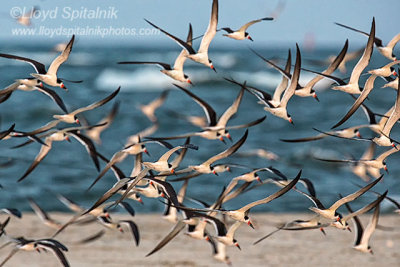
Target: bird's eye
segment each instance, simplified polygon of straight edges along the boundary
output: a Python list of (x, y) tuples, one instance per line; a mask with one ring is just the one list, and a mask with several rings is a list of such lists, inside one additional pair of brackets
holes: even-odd
[(185, 74), (184, 73), (184, 78), (187, 79), (189, 77)]
[(248, 220), (249, 218), (246, 214), (244, 217), (245, 220)]

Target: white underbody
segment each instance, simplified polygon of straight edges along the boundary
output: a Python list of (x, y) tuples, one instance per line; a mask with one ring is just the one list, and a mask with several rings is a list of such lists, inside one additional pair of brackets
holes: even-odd
[(242, 40), (246, 38), (244, 32), (240, 32), (236, 31), (235, 32), (226, 34), (224, 34), (224, 36), (237, 40)]
[(333, 86), (332, 88), (333, 90), (337, 90), (345, 92), (351, 94), (361, 94), (360, 88), (359, 88), (358, 84), (345, 84), (347, 85), (337, 86)]
[(57, 77), (56, 75), (42, 74), (33, 73), (32, 76), (40, 80), (50, 86), (60, 86), (60, 85), (57, 81)]

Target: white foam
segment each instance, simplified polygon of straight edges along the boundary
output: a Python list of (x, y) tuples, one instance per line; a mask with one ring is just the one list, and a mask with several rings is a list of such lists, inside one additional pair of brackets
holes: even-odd
[(221, 53), (214, 55), (210, 56), (210, 57), (215, 65), (216, 68), (220, 67), (225, 68), (231, 68), (235, 65), (236, 65), (238, 61), (234, 54), (232, 53)]
[(114, 88), (120, 86), (126, 91), (161, 91), (167, 88), (172, 87), (172, 79), (161, 73), (156, 68), (152, 67), (153, 68), (140, 68), (134, 71), (127, 71), (116, 69), (106, 69), (101, 72), (98, 76), (95, 82), (96, 86), (101, 90), (105, 90), (107, 91), (112, 90), (109, 88)]

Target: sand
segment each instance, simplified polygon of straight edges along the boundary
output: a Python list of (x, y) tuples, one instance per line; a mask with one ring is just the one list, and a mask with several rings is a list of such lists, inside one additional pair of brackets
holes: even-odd
[[(331, 228), (326, 228), (326, 237), (319, 230), (303, 231), (281, 231), (255, 246), (251, 244), (265, 234), (275, 229), (269, 222), (277, 222), (310, 218), (313, 214), (270, 214), (266, 213), (251, 215), (257, 226), (256, 231), (244, 224), (237, 232), (235, 236), (243, 250), (233, 247), (226, 248), (233, 266), (284, 266), (288, 265), (305, 266), (399, 266), (400, 262), (400, 215), (381, 215), (378, 223), (383, 226), (398, 227), (391, 231), (376, 230), (371, 239), (371, 244), (374, 254), (365, 254), (352, 249), (354, 234), (347, 231)], [(107, 229), (105, 234), (99, 239), (91, 243), (77, 245), (76, 242), (105, 228), (97, 223), (81, 226), (72, 226), (56, 238), (66, 245), (70, 250), (65, 254), (71, 266), (228, 266), (213, 259), (211, 247), (206, 241), (195, 240), (181, 233), (164, 248), (149, 257), (144, 257), (169, 231), (174, 226), (167, 221), (161, 219), (159, 214), (138, 214), (133, 218), (124, 214), (113, 214), (113, 220), (132, 219), (139, 226), (141, 238), (140, 244), (137, 248), (130, 232), (121, 233), (117, 230)], [(53, 234), (54, 230), (42, 224), (36, 215), (31, 213), (24, 213), (22, 220), (13, 218), (7, 227), (7, 234), (14, 236), (23, 236), (27, 238), (46, 238)], [(61, 266), (57, 258), (51, 253), (41, 253), (20, 251), (13, 257), (9, 261), (5, 266)], [(52, 217), (62, 222), (68, 221), (72, 214), (52, 213)], [(5, 259), (12, 247), (5, 247), (0, 252), (0, 259)], [(368, 223), (369, 216), (361, 216), (364, 225)], [(1, 215), (1, 220), (5, 221), (6, 215)]]

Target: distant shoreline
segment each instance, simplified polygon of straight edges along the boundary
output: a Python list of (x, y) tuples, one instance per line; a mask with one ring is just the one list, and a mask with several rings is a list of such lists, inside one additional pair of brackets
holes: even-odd
[[(265, 266), (269, 265), (326, 266), (375, 266), (380, 263), (384, 266), (395, 266), (400, 260), (400, 233), (398, 229), (399, 215), (395, 214), (391, 215), (385, 214), (380, 216), (379, 224), (388, 227), (398, 227), (394, 231), (375, 230), (370, 243), (375, 255), (364, 254), (353, 249), (354, 229), (352, 233), (332, 228), (325, 228), (326, 237), (319, 230), (303, 231), (280, 231), (254, 247), (252, 243), (276, 228), (268, 225), (272, 222), (280, 222), (298, 219), (308, 219), (314, 215), (310, 213), (253, 213), (252, 217), (257, 227), (256, 231), (246, 225), (242, 225), (235, 236), (241, 247), (241, 252), (235, 247), (226, 248), (233, 266)], [(114, 220), (133, 220), (139, 227), (141, 238), (139, 246), (135, 246), (132, 236), (128, 229), (123, 233), (104, 228), (98, 223), (82, 226), (72, 226), (55, 238), (68, 247), (69, 251), (65, 254), (71, 266), (225, 266), (212, 258), (211, 246), (205, 241), (192, 239), (181, 233), (161, 250), (150, 257), (144, 257), (169, 232), (173, 225), (162, 219), (160, 214), (138, 214), (134, 217), (117, 213), (112, 216)], [(22, 219), (12, 218), (7, 228), (7, 233), (13, 236), (23, 236), (27, 238), (48, 238), (56, 231), (43, 225), (35, 214), (29, 213), (24, 213)], [(52, 253), (19, 252), (4, 266), (27, 266), (28, 261), (30, 266), (61, 266)], [(101, 230), (106, 229), (106, 234), (92, 243), (81, 245), (72, 244)], [(63, 223), (72, 217), (70, 213), (49, 213), (53, 217)], [(8, 247), (0, 250), (0, 260), (5, 259), (12, 247)], [(370, 214), (360, 216), (365, 228), (368, 221)], [(0, 218), (3, 222), (7, 216), (2, 214)], [(214, 235), (214, 229), (210, 227), (210, 232)]]

